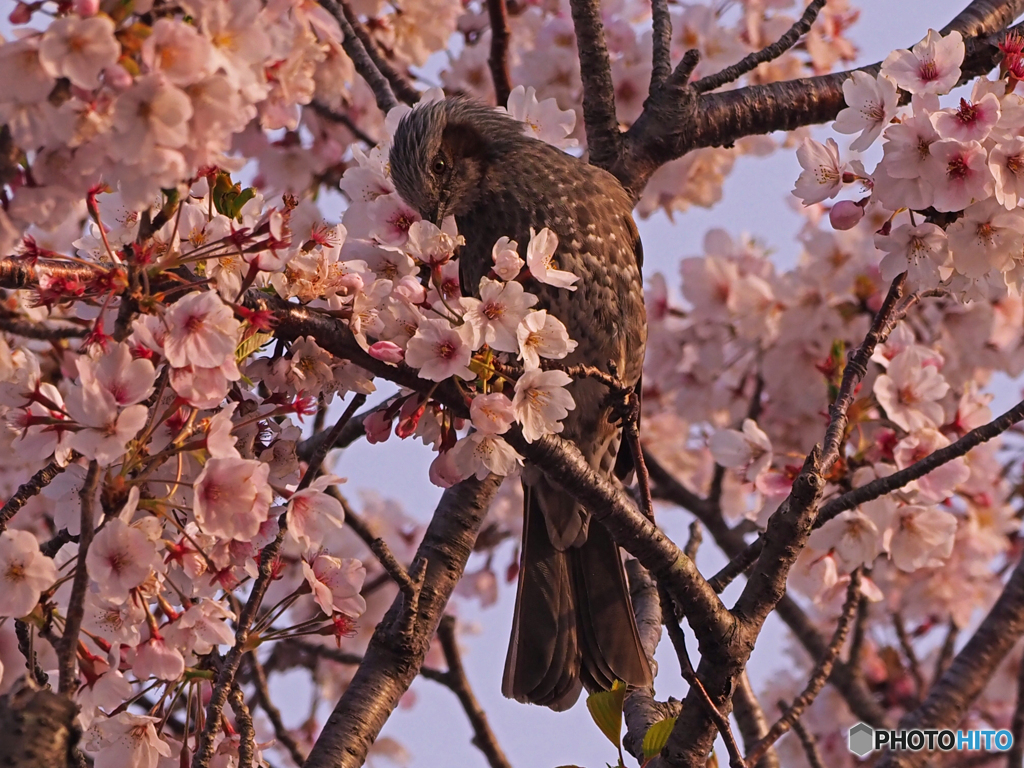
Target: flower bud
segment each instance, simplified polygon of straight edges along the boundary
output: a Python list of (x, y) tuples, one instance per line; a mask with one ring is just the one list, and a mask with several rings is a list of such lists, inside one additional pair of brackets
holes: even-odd
[(376, 359), (387, 363), (396, 364), (400, 363), (404, 358), (404, 351), (396, 344), (389, 341), (380, 341), (371, 345), (367, 350), (370, 356)]
[(99, 0), (73, 0), (72, 7), (73, 11), (82, 17), (93, 16), (99, 11)]
[(857, 225), (864, 215), (864, 209), (855, 202), (846, 200), (836, 203), (831, 209), (829, 215), (830, 222), (833, 228), (837, 230), (848, 230)]

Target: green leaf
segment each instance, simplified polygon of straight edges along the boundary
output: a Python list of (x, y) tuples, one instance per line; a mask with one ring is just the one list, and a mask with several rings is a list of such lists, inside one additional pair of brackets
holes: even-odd
[(623, 682), (616, 680), (611, 690), (591, 694), (587, 699), (587, 707), (595, 723), (604, 734), (617, 748), (619, 748), (622, 719), (622, 709), (627, 686)]
[(648, 759), (657, 755), (661, 752), (667, 742), (676, 721), (676, 717), (671, 717), (653, 724), (648, 730), (644, 737), (642, 744), (642, 748), (645, 759)]
[(230, 218), (240, 218), (241, 214), (241, 210), (248, 201), (254, 198), (256, 194), (256, 190), (250, 187), (243, 190), (232, 200), (230, 206), (232, 212)]
[(256, 333), (243, 341), (236, 349), (236, 361), (240, 362), (259, 350), (263, 346), (274, 338), (272, 334), (264, 333)]

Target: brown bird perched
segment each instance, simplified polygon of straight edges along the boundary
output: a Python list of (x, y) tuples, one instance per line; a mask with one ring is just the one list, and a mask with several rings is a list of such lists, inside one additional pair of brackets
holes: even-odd
[[(481, 278), (492, 270), (492, 245), (504, 235), (518, 242), (522, 257), (533, 229), (549, 228), (559, 236), (554, 264), (579, 276), (575, 292), (528, 280), (526, 288), (540, 297), (540, 305), (562, 321), (579, 346), (564, 362), (589, 364), (616, 375), (630, 387), (640, 379), (646, 338), (646, 323), (640, 268), (643, 254), (629, 195), (611, 174), (524, 134), (522, 124), (503, 113), (466, 99), (453, 98), (417, 107), (398, 124), (390, 152), (391, 175), (399, 194), (425, 218), (437, 224), (452, 214), (466, 242), (459, 254), (462, 293), (476, 296)], [(590, 690), (608, 690), (617, 678), (635, 686), (649, 685), (653, 677), (639, 639), (618, 547), (609, 534), (573, 498), (529, 466), (524, 472), (525, 517), (516, 608), (503, 682), (503, 694), (518, 700), (566, 710), (577, 700), (582, 684)], [(615, 468), (620, 429), (611, 422), (606, 388), (594, 379), (581, 379), (568, 387), (577, 405), (565, 419), (562, 437), (573, 442), (594, 469), (611, 475)]]

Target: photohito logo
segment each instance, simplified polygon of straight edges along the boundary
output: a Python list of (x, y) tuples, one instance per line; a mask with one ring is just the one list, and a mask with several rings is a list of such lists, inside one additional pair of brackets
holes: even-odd
[(896, 751), (919, 751), (923, 750), (958, 751), (1008, 751), (1013, 743), (1013, 737), (1009, 730), (977, 730), (959, 731), (930, 729), (894, 730), (875, 729), (860, 721), (848, 731), (848, 746), (850, 751), (859, 757), (863, 757), (873, 751), (886, 748)]

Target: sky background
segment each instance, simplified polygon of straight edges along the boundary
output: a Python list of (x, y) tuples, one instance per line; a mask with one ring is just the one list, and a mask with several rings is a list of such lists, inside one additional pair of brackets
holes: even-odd
[[(615, 761), (615, 750), (591, 721), (583, 700), (567, 713), (553, 713), (544, 708), (524, 705), (502, 698), (500, 684), (514, 604), (514, 585), (502, 585), (497, 604), (481, 611), (476, 603), (457, 601), (460, 620), (477, 625), (478, 633), (463, 637), (464, 663), (469, 679), (511, 764), (517, 768), (550, 768), (566, 765), (600, 768)], [(725, 183), (723, 199), (712, 210), (695, 208), (676, 216), (673, 224), (663, 214), (638, 223), (644, 242), (646, 274), (661, 272), (678, 291), (680, 258), (701, 254), (704, 234), (711, 227), (723, 227), (735, 236), (747, 232), (771, 247), (780, 266), (793, 264), (800, 250), (794, 237), (805, 220), (795, 212), (790, 192), (800, 171), (794, 150), (782, 150), (767, 158), (740, 157)], [(486, 767), (486, 760), (470, 742), (473, 733), (453, 693), (437, 684), (419, 677), (414, 683), (415, 706), (396, 710), (381, 734), (399, 740), (411, 754), (410, 764), (418, 768), (433, 766)], [(349, 490), (371, 486), (402, 503), (410, 515), (427, 520), (441, 493), (427, 481), (426, 470), (432, 455), (418, 442), (392, 440), (374, 447), (360, 441), (340, 455), (334, 470), (349, 479)], [(913, 46), (931, 27), (941, 28), (967, 5), (967, 0), (919, 0), (904, 2), (869, 0), (855, 4), (862, 14), (847, 36), (860, 47), (857, 65), (878, 61), (895, 48)], [(759, 688), (787, 662), (782, 650), (784, 627), (772, 617), (748, 667), (755, 689)], [(656, 683), (657, 698), (682, 697), (686, 690), (668, 640), (664, 638), (657, 656), (660, 668)], [(658, 516), (659, 523), (676, 541), (685, 542), (690, 515), (664, 506)], [(714, 573), (725, 561), (712, 543), (705, 543), (696, 559), (702, 572)], [(992, 410), (997, 413), (1016, 400), (1017, 387), (1002, 380)], [(494, 561), (502, 567), (510, 560), (512, 543), (506, 542)], [(696, 642), (687, 629), (691, 656), (696, 664)], [(725, 593), (725, 604), (732, 605), (738, 585)], [(381, 480), (381, 467), (395, 468), (394, 475)], [(834, 136), (843, 149), (853, 137)], [(305, 717), (305, 703), (295, 717)]]

